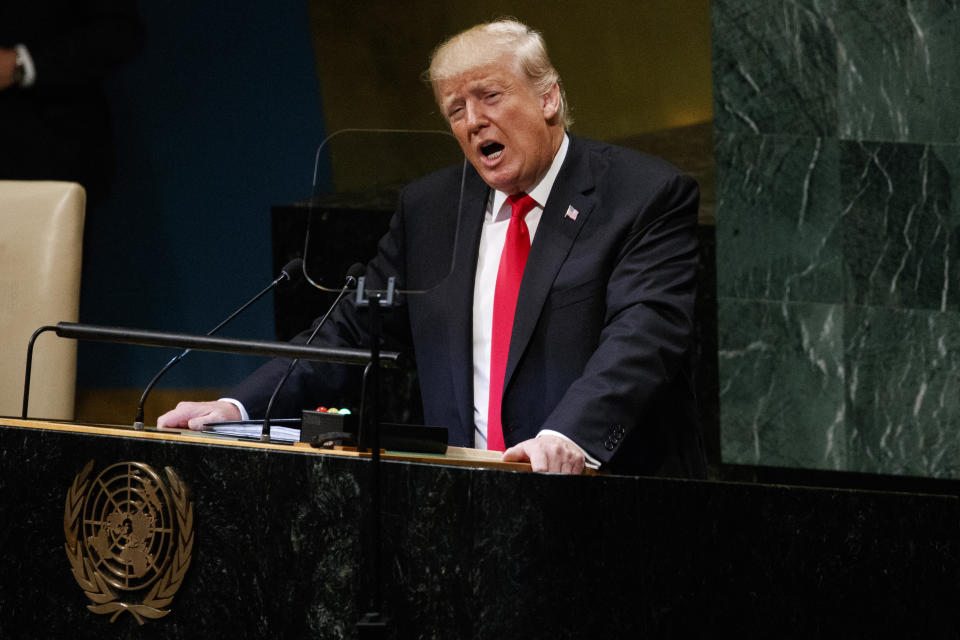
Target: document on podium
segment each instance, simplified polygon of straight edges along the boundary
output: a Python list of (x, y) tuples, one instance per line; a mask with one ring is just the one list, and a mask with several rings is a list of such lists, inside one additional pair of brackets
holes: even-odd
[[(249, 421), (237, 421), (210, 423), (204, 425), (203, 432), (227, 436), (259, 440), (262, 432), (263, 420), (251, 420)], [(300, 438), (300, 428), (301, 420), (297, 418), (281, 419), (271, 420), (270, 439), (282, 442), (297, 442)]]

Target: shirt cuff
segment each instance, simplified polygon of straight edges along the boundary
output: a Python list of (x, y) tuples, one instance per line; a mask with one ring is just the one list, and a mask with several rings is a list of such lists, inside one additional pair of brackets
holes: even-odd
[(578, 444), (567, 436), (554, 430), (548, 429), (542, 429), (537, 435), (538, 438), (542, 435), (551, 435), (559, 437), (569, 442), (578, 448), (584, 456), (584, 463), (586, 467), (595, 470), (599, 469), (601, 463), (591, 456)]
[(19, 63), (23, 64), (24, 70), (24, 74), (20, 86), (26, 88), (33, 86), (36, 80), (36, 70), (34, 62), (26, 46), (22, 44), (17, 44), (14, 48), (16, 52)]
[(227, 402), (233, 404), (239, 411), (241, 415), (241, 421), (245, 422), (250, 420), (249, 414), (242, 403), (235, 399), (231, 398), (219, 398), (218, 401)]

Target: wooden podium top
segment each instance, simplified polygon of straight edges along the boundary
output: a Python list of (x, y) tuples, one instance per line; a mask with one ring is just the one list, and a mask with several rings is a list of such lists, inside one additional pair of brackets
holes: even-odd
[[(361, 458), (370, 458), (370, 453), (349, 448), (327, 449), (313, 447), (306, 443), (261, 442), (209, 432), (174, 429), (158, 429), (150, 426), (143, 430), (136, 430), (132, 427), (112, 425), (94, 425), (29, 419), (25, 420), (0, 416), (0, 425), (65, 432), (147, 439), (154, 439), (202, 444), (264, 449), (322, 455)], [(395, 451), (385, 451), (381, 456), (382, 460), (410, 462), (518, 471), (531, 471), (530, 463), (501, 462), (501, 453), (461, 447), (448, 447), (445, 454), (414, 453)]]

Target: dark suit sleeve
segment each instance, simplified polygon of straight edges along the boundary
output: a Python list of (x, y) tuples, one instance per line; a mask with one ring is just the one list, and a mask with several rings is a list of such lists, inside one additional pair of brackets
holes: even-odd
[(596, 349), (589, 358), (581, 376), (572, 383), (543, 426), (565, 434), (605, 465), (619, 456), (632, 458), (633, 468), (645, 469), (644, 458), (654, 461), (669, 457), (672, 450), (681, 449), (686, 445), (670, 441), (691, 435), (672, 432), (671, 419), (678, 424), (688, 421), (681, 416), (693, 406), (692, 392), (678, 389), (688, 386), (686, 364), (689, 357), (698, 260), (696, 229), (699, 194), (695, 181), (685, 176), (676, 175), (663, 181), (648, 202), (638, 204), (636, 219), (620, 249), (607, 284), (604, 322)]
[[(86, 0), (67, 4), (52, 15), (37, 15), (22, 27), (25, 33), (17, 39), (27, 47), (36, 67), (37, 79), (34, 89), (38, 91), (58, 90), (83, 86), (100, 81), (110, 69), (130, 59), (140, 50), (143, 40), (143, 28), (134, 0)], [(52, 9), (57, 6), (52, 3), (48, 6)]]
[[(362, 368), (356, 365), (343, 365), (300, 360), (274, 403), (271, 415), (275, 417), (299, 417), (301, 409), (314, 407), (319, 403), (329, 406), (350, 406), (359, 395)], [(352, 292), (338, 306), (318, 333), (312, 344), (320, 346), (367, 348), (371, 345), (367, 312), (357, 309)], [(367, 266), (365, 271), (366, 285), (369, 289), (383, 289), (389, 277), (396, 278), (397, 288), (403, 288), (404, 281), (402, 268), (404, 215), (402, 203), (392, 218), (388, 232), (380, 241), (377, 255)], [(242, 403), (252, 418), (262, 418), (271, 394), (289, 367), (290, 359), (271, 359), (225, 395)], [(381, 349), (410, 350), (409, 321), (403, 308), (384, 311), (382, 319)], [(304, 344), (320, 319), (318, 317), (310, 328), (297, 335), (291, 342)]]
[(8, 179), (46, 179), (78, 181), (87, 189), (89, 202), (95, 202), (106, 194), (112, 179), (114, 162), (109, 107), (101, 82), (108, 71), (136, 54), (142, 45), (143, 29), (134, 0), (31, 0), (22, 2), (0, 2), (0, 46), (26, 45), (36, 73), (34, 84), (28, 87), (9, 87), (0, 92), (0, 175)]

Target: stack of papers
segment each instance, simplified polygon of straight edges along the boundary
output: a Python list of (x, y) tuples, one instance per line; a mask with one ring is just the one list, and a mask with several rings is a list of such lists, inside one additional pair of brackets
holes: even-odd
[[(211, 423), (205, 425), (203, 431), (228, 436), (259, 440), (262, 432), (263, 420), (244, 421)], [(270, 436), (272, 440), (287, 442), (298, 442), (300, 438), (300, 419), (283, 419), (271, 420)], [(296, 426), (286, 426), (294, 423)]]

